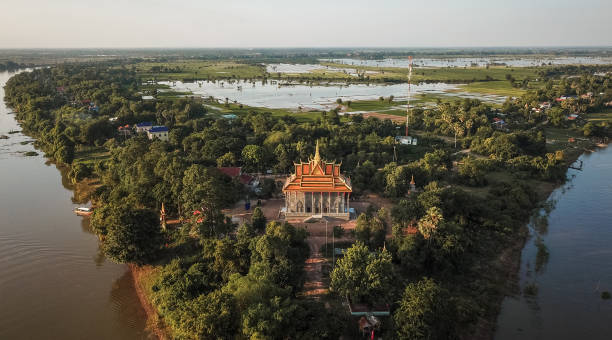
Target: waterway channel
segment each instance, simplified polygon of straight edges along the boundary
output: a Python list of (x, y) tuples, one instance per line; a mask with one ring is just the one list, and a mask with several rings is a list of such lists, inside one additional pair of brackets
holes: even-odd
[(531, 235), (522, 252), (519, 286), (515, 296), (505, 298), (498, 320), (495, 340), (526, 339), (592, 339), (612, 339), (612, 300), (602, 298), (602, 292), (612, 292), (612, 145), (596, 152), (582, 155), (583, 171), (568, 170), (569, 182), (552, 193), (548, 201), (549, 209), (544, 209), (533, 219), (529, 226)]
[(73, 214), (72, 210), (77, 204), (73, 200), (73, 192), (55, 165), (48, 163), (42, 154), (37, 156), (26, 156), (24, 152), (35, 151), (30, 138), (20, 133), (10, 133), (21, 129), (4, 103), (4, 84), (14, 73), (0, 71), (0, 135), (6, 135), (9, 139), (0, 139), (0, 339), (147, 339), (151, 337), (145, 329), (146, 318), (134, 289), (132, 278), (127, 266), (112, 263), (101, 255), (97, 239), (88, 226), (87, 220)]

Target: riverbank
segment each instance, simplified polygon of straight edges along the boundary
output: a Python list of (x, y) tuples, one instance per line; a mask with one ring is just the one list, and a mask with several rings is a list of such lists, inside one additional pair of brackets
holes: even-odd
[[(30, 137), (21, 132), (9, 133), (21, 130), (12, 110), (5, 105), (3, 85), (17, 72), (0, 72), (0, 135), (5, 134), (11, 138), (0, 141), (0, 187), (3, 193), (0, 197), (0, 299), (0, 339), (93, 339), (147, 339), (144, 314), (139, 304), (127, 266), (110, 262), (100, 253), (98, 240), (89, 226), (89, 220), (76, 216), (72, 211), (78, 204), (71, 181), (53, 164), (34, 146)], [(37, 156), (25, 156), (29, 152), (38, 152)]]
[(547, 207), (534, 216), (533, 223), (529, 224), (530, 236), (522, 253), (519, 280), (523, 294), (513, 294), (504, 300), (498, 322), (495, 339), (500, 340), (521, 338), (528, 339), (574, 339), (582, 337), (590, 339), (608, 339), (610, 328), (609, 320), (612, 315), (612, 304), (602, 294), (612, 289), (612, 253), (609, 246), (612, 233), (609, 222), (612, 215), (609, 209), (612, 203), (611, 169), (612, 165), (612, 149), (608, 148), (585, 154), (580, 158), (583, 164), (583, 171), (569, 170), (568, 182), (552, 194), (547, 203)]
[[(494, 339), (498, 326), (498, 321), (502, 308), (502, 304), (505, 299), (510, 296), (515, 296), (521, 293), (520, 280), (520, 274), (523, 250), (530, 236), (528, 224), (532, 221), (527, 221), (521, 228), (515, 241), (502, 251), (499, 257), (489, 265), (496, 270), (489, 272), (489, 277), (491, 281), (496, 283), (499, 288), (499, 294), (494, 296), (495, 303), (491, 306), (496, 306), (487, 317), (478, 320), (476, 327), (476, 334), (469, 339), (481, 340)], [(548, 182), (542, 182), (537, 189), (539, 196), (539, 204), (533, 209), (535, 214), (550, 197), (554, 191), (562, 187), (567, 182), (552, 184)], [(581, 145), (582, 150), (572, 149), (573, 152), (566, 152), (567, 166), (566, 173), (575, 162), (583, 155), (590, 152), (596, 152), (598, 148), (604, 148), (608, 146), (607, 144), (595, 143), (590, 143), (590, 147), (596, 150), (588, 149), (586, 145)]]
[(161, 317), (152, 303), (149, 292), (151, 291), (156, 269), (152, 266), (148, 265), (144, 266), (138, 266), (134, 264), (128, 264), (134, 283), (134, 288), (141, 304), (146, 314), (147, 318), (146, 324), (148, 329), (160, 340), (166, 340), (171, 339), (170, 334)]

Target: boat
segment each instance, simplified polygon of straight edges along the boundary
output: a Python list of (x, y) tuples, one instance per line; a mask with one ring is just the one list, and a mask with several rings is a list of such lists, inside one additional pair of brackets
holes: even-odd
[(88, 216), (92, 214), (93, 212), (93, 208), (83, 207), (78, 207), (74, 209), (75, 214), (81, 216)]

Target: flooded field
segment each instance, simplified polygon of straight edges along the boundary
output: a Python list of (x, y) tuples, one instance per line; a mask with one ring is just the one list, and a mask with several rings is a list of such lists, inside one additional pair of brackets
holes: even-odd
[[(192, 83), (178, 82), (160, 82), (160, 84), (170, 85), (173, 90), (182, 92), (189, 91), (198, 96), (207, 97), (211, 96), (222, 101), (226, 98), (231, 102), (236, 102), (255, 107), (280, 108), (296, 109), (300, 107), (307, 109), (315, 109), (328, 110), (334, 107), (336, 101), (339, 97), (344, 101), (368, 100), (377, 99), (381, 96), (387, 98), (392, 95), (397, 100), (405, 100), (407, 96), (408, 84), (383, 85), (379, 84), (353, 84), (347, 85), (343, 84), (317, 85), (312, 86), (299, 84), (280, 84), (274, 81), (263, 83), (259, 81), (254, 82), (238, 81), (231, 82), (223, 81), (211, 82), (203, 81)], [(458, 91), (458, 84), (435, 83), (431, 84), (423, 83), (410, 86), (414, 97), (419, 94), (428, 94), (466, 98), (474, 98), (489, 102), (502, 103), (507, 98), (503, 96), (487, 95)]]
[[(505, 65), (513, 67), (519, 67), (540, 66), (544, 64), (559, 65), (569, 65), (580, 64), (589, 65), (612, 64), (612, 57), (608, 58), (598, 57), (569, 57), (547, 58), (524, 58), (447, 58), (413, 58), (413, 66), (418, 67), (460, 67), (498, 65)], [(381, 67), (390, 67), (407, 68), (409, 63), (407, 58), (398, 59), (390, 58), (379, 60), (366, 60), (350, 58), (345, 58), (341, 59), (320, 59), (323, 61), (358, 66)]]
[[(269, 73), (299, 74), (306, 73), (317, 72), (344, 73), (353, 76), (357, 76), (358, 74), (356, 69), (352, 68), (339, 68), (327, 66), (319, 64), (291, 64), (282, 63), (278, 64), (266, 64), (266, 71)], [(366, 71), (365, 74), (376, 74), (379, 72), (373, 71)]]

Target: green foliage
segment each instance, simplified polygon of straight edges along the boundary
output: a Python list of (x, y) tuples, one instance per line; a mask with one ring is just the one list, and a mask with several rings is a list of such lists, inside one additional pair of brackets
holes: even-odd
[(351, 247), (337, 263), (335, 268), (331, 274), (331, 280), (330, 289), (340, 296), (350, 297), (353, 302), (364, 302), (372, 304), (378, 304), (387, 302), (393, 278), (391, 259), (390, 253), (385, 250), (375, 253), (371, 253), (366, 245), (358, 241)]
[(71, 182), (75, 183), (82, 180), (87, 177), (91, 176), (92, 172), (92, 169), (87, 165), (81, 162), (75, 162), (71, 165), (70, 170), (68, 177), (73, 181)]
[(334, 226), (332, 232), (334, 237), (337, 238), (341, 238), (344, 236), (345, 232), (344, 228), (341, 226)]
[(356, 239), (371, 247), (372, 249), (382, 247), (384, 242), (387, 229), (386, 217), (383, 208), (382, 213), (374, 215), (363, 213), (358, 217), (355, 232)]
[(253, 212), (251, 219), (251, 223), (252, 223), (254, 229), (258, 231), (264, 231), (264, 230), (266, 226), (266, 218), (261, 208), (260, 207), (256, 207)]
[(454, 339), (458, 337), (452, 322), (447, 321), (456, 319), (456, 310), (450, 294), (447, 290), (441, 287), (430, 278), (423, 278), (422, 280), (408, 285), (405, 290), (399, 305), (393, 316), (395, 323), (397, 339)]
[(91, 221), (92, 226), (97, 233), (103, 235), (103, 239), (102, 248), (106, 256), (112, 260), (119, 263), (127, 263), (131, 262), (139, 264), (150, 263), (157, 255), (162, 242), (162, 236), (158, 219), (156, 215), (149, 210), (132, 208), (127, 205), (108, 205), (101, 209), (96, 209), (93, 217)]
[(243, 149), (241, 154), (244, 162), (245, 167), (247, 171), (254, 171), (261, 170), (263, 164), (264, 158), (264, 153), (263, 148), (257, 145), (246, 145)]

